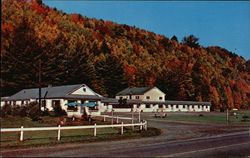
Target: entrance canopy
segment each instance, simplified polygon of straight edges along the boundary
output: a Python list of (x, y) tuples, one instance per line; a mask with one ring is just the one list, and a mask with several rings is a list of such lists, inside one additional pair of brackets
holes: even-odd
[(70, 103), (64, 104), (67, 106), (84, 106), (82, 107), (86, 106), (88, 107), (92, 107), (96, 106), (96, 103), (92, 102), (87, 103), (83, 104), (75, 102)]

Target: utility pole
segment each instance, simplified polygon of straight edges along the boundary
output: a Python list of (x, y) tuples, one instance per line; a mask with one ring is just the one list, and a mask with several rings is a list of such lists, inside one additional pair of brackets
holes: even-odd
[(39, 112), (41, 112), (41, 57), (39, 60), (39, 76), (38, 74), (39, 78)]

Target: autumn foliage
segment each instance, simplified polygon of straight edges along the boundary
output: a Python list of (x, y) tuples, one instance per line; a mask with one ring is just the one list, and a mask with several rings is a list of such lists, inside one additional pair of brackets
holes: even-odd
[(79, 14), (67, 14), (54, 8), (50, 8), (34, 0), (30, 1), (20, 0), (6, 0), (1, 2), (2, 6), (1, 23), (1, 52), (2, 62), (1, 69), (2, 75), (1, 90), (1, 96), (11, 95), (24, 88), (38, 87), (38, 59), (41, 58), (42, 62), (42, 86), (48, 86), (48, 84), (59, 85), (85, 83), (99, 93), (105, 96), (112, 97), (121, 90), (128, 87), (156, 86), (166, 93), (166, 100), (185, 100), (208, 101), (212, 103), (212, 109), (241, 108), (249, 108), (250, 104), (250, 62), (239, 56), (225, 49), (215, 46), (205, 48), (198, 43), (198, 38), (191, 36), (187, 36), (180, 44), (175, 36), (171, 40), (164, 36), (134, 27), (123, 24), (119, 24), (109, 21), (98, 20), (94, 18), (88, 18)]

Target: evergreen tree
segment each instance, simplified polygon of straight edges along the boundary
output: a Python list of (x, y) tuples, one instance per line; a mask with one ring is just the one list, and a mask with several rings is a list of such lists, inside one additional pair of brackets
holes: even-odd
[(198, 42), (199, 38), (198, 38), (193, 35), (189, 35), (191, 36), (185, 37), (183, 38), (182, 43), (194, 48), (198, 48), (200, 46)]
[(170, 39), (175, 41), (178, 42), (178, 39), (175, 35)]

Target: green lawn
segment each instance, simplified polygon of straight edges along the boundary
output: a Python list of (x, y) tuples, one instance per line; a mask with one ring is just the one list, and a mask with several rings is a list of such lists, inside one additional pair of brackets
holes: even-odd
[(236, 113), (243, 115), (245, 114), (246, 115), (250, 116), (250, 111), (239, 111)]
[[(138, 138), (143, 137), (155, 136), (160, 134), (160, 130), (155, 128), (150, 128), (146, 131), (140, 131), (138, 126), (133, 132), (131, 128), (126, 127), (122, 136), (120, 132), (122, 128), (107, 128), (97, 129), (97, 135), (95, 138), (93, 135), (93, 129), (88, 129), (66, 130), (61, 130), (61, 139), (59, 142), (57, 139), (57, 131), (40, 131), (24, 132), (24, 141), (19, 143), (20, 132), (11, 132), (1, 133), (1, 148), (17, 147), (34, 146), (46, 145), (50, 144), (51, 145), (64, 143), (83, 142), (106, 141), (114, 140), (119, 139)], [(25, 127), (34, 127), (51, 126), (55, 126), (58, 121), (58, 118), (52, 117), (42, 117), (42, 121), (33, 121), (28, 118), (24, 118), (10, 116), (1, 120), (1, 128), (12, 128), (24, 126)], [(103, 124), (105, 123), (98, 121), (97, 124)], [(111, 123), (106, 122), (109, 124)]]
[[(227, 124), (226, 123), (226, 113), (217, 113), (212, 115), (208, 113), (209, 114), (205, 114), (199, 115), (201, 114), (185, 115), (178, 115), (168, 116), (165, 118), (158, 118), (161, 119), (171, 120), (182, 121), (201, 122), (219, 123)], [(238, 117), (229, 115), (229, 124), (239, 124), (246, 125), (250, 124), (250, 122), (243, 122), (243, 116), (246, 115), (250, 117), (250, 111), (240, 111), (236, 113), (240, 114), (238, 116)]]
[(18, 128), (22, 126), (27, 127), (37, 127), (50, 126), (54, 126), (58, 123), (58, 119), (57, 117), (53, 117), (45, 116), (41, 117), (42, 120), (38, 121), (33, 121), (29, 118), (27, 117), (11, 116), (11, 115), (5, 118), (1, 118), (1, 128)]

